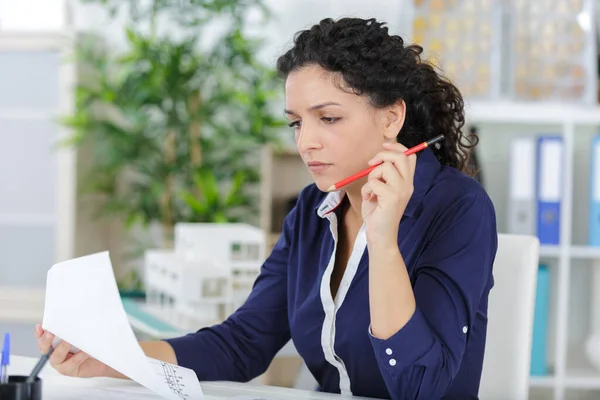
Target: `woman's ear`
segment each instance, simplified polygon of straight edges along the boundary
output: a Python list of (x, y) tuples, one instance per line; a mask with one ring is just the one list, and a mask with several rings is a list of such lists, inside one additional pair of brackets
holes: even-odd
[(399, 100), (394, 104), (386, 109), (385, 118), (385, 129), (384, 134), (386, 139), (395, 141), (403, 126), (405, 120), (406, 112), (406, 104), (403, 100)]

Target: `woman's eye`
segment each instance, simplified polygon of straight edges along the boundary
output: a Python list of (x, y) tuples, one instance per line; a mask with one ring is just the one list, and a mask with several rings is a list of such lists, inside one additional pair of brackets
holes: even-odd
[(322, 117), (321, 119), (326, 123), (330, 124), (335, 122), (339, 120), (341, 118), (333, 117)]
[(289, 123), (289, 127), (299, 128), (301, 123), (301, 121), (294, 121)]

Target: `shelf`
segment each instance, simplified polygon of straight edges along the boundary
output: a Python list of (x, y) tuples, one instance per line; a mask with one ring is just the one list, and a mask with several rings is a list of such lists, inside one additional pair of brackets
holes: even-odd
[(550, 388), (554, 387), (556, 381), (554, 377), (555, 376), (534, 376), (530, 377), (530, 386), (533, 387), (543, 387)]
[[(587, 372), (581, 372), (581, 376), (578, 376), (577, 372), (572, 372), (574, 376), (567, 376), (564, 380), (564, 387), (571, 389), (600, 389), (600, 373), (593, 375), (586, 376)], [(553, 376), (532, 376), (530, 379), (530, 387), (541, 388), (554, 388), (557, 384), (557, 379)]]
[(564, 388), (577, 389), (600, 389), (600, 374), (593, 377), (592, 376), (588, 377), (569, 377), (565, 378), (564, 383)]
[(568, 103), (552, 102), (497, 101), (474, 101), (465, 103), (465, 112), (466, 120), (471, 123), (516, 123), (539, 124), (561, 124), (571, 121), (578, 124), (600, 125), (600, 105), (589, 105)]
[(541, 245), (540, 248), (540, 257), (547, 257), (545, 258), (552, 257), (559, 257), (560, 255), (560, 247), (558, 246), (546, 245)]
[[(573, 245), (568, 248), (567, 251), (571, 259), (600, 259), (600, 247), (596, 247), (581, 245)], [(545, 258), (556, 258), (560, 256), (561, 247), (553, 245), (541, 245), (540, 248), (540, 257)]]
[(261, 179), (260, 190), (261, 194), (260, 217), (260, 226), (266, 233), (281, 230), (284, 219), (288, 212), (291, 201), (296, 198), (302, 189), (314, 182), (296, 148), (286, 146), (278, 149), (271, 145), (265, 145), (261, 153)]
[(583, 259), (600, 259), (600, 247), (582, 246), (572, 246), (570, 250), (571, 256), (572, 258)]
[[(600, 372), (596, 372), (591, 370), (579, 369), (567, 370), (567, 375), (563, 381), (564, 388), (575, 389), (600, 389)], [(554, 388), (557, 384), (557, 380), (554, 376), (550, 375), (548, 376), (534, 376), (530, 377), (530, 387), (541, 388)]]
[(572, 364), (567, 369), (564, 381), (564, 387), (574, 389), (600, 389), (600, 372), (593, 368), (580, 352), (576, 352), (576, 355), (570, 355), (568, 364)]

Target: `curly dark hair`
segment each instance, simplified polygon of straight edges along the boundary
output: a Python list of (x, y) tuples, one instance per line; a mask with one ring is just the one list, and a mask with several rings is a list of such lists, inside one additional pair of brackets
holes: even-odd
[(354, 93), (367, 96), (374, 107), (390, 106), (400, 100), (404, 100), (406, 107), (405, 121), (397, 140), (408, 148), (441, 134), (445, 135), (443, 144), (433, 151), (441, 163), (472, 174), (468, 164), (471, 149), (477, 145), (479, 139), (475, 133), (465, 135), (462, 131), (465, 122), (463, 98), (459, 90), (432, 65), (421, 58), (423, 48), (417, 44), (406, 45), (400, 36), (389, 34), (385, 23), (373, 19), (343, 18), (336, 21), (328, 18), (306, 30), (300, 31), (295, 35), (293, 47), (277, 60), (277, 70), (284, 80), (293, 71), (308, 65), (317, 65), (330, 72), (339, 73), (344, 82)]

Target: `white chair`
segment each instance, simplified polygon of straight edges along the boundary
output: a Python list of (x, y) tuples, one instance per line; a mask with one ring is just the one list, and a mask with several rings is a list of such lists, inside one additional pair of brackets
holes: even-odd
[(479, 397), (486, 400), (506, 399), (523, 400), (528, 399), (530, 370), (531, 349), (537, 276), (539, 261), (539, 241), (537, 237), (521, 235), (498, 234), (498, 249), (493, 268), (495, 284), (489, 295), (487, 337)]

